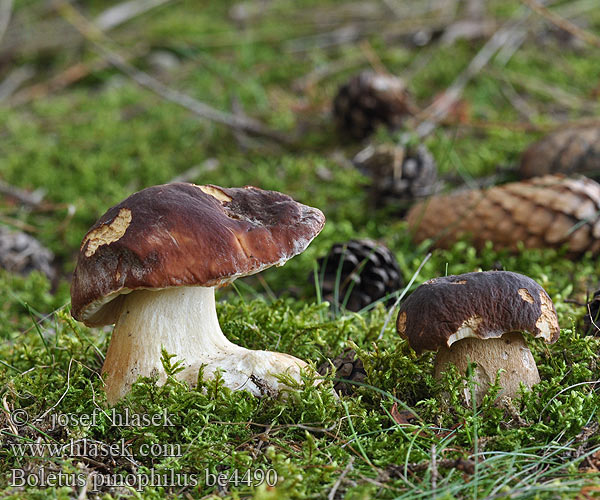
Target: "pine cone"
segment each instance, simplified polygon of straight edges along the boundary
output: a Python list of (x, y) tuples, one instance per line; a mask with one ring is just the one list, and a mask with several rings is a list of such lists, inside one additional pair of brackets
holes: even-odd
[[(364, 368), (363, 363), (357, 356), (355, 351), (351, 349), (347, 349), (342, 354), (330, 361), (335, 368), (335, 378), (348, 380), (353, 382), (364, 383), (366, 379), (366, 372)], [(354, 384), (341, 381), (334, 382), (334, 389), (343, 395), (349, 395), (356, 391), (359, 386)], [(332, 375), (331, 364), (327, 361), (320, 366), (318, 370), (323, 376)]]
[(523, 154), (519, 169), (519, 173), (522, 178), (529, 178), (548, 174), (561, 173), (569, 175), (577, 173), (600, 180), (600, 125), (589, 126), (573, 127), (556, 131), (548, 135), (532, 145)]
[(408, 96), (404, 83), (397, 77), (380, 74), (364, 70), (340, 88), (334, 100), (333, 107), (334, 116), (340, 129), (358, 141), (372, 134), (379, 125), (384, 125), (392, 129), (398, 128), (407, 114), (412, 114), (414, 107)]
[(346, 243), (337, 243), (333, 245), (327, 256), (318, 259), (319, 274), (318, 278), (323, 280), (321, 284), (323, 297), (331, 303), (335, 302), (336, 295), (335, 291), (336, 283), (339, 283), (339, 291), (337, 295), (340, 304), (352, 311), (359, 311), (370, 304), (401, 288), (403, 284), (399, 267), (396, 259), (390, 250), (382, 244), (369, 239), (351, 240)]
[(586, 304), (587, 311), (586, 315), (584, 319), (584, 331), (586, 335), (600, 336), (600, 290), (597, 290), (593, 295), (591, 301)]
[(371, 145), (361, 151), (354, 157), (353, 162), (363, 174), (371, 178), (370, 192), (371, 198), (376, 206), (380, 206), (399, 202), (405, 209), (416, 199), (433, 194), (437, 187), (437, 168), (434, 158), (423, 144), (410, 150), (396, 145), (387, 145), (375, 146)]
[(533, 178), (528, 181), (510, 183), (485, 190), (471, 190), (433, 197), (414, 206), (407, 215), (408, 224), (418, 242), (432, 237), (435, 246), (446, 248), (465, 235), (471, 235), (473, 244), (478, 248), (482, 248), (486, 241), (491, 241), (496, 249), (518, 250), (517, 242), (522, 241), (527, 248), (559, 248), (566, 244), (570, 255), (575, 256), (589, 251), (597, 255), (600, 250), (600, 184), (586, 178), (570, 179), (556, 175)]
[(38, 240), (29, 235), (0, 226), (0, 267), (14, 273), (26, 275), (35, 270), (42, 272), (51, 280), (55, 279), (56, 272), (53, 266), (54, 256), (51, 251), (41, 245)]

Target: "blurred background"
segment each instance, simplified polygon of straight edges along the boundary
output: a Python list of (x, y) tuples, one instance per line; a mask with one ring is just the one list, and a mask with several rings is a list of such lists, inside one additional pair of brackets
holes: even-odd
[[(316, 258), (324, 256), (334, 243), (367, 237), (385, 242), (399, 260), (401, 279), (409, 279), (423, 259), (426, 248), (411, 244), (403, 220), (407, 205), (419, 196), (462, 187), (477, 187), (517, 179), (521, 155), (528, 145), (559, 126), (592, 120), (599, 110), (600, 70), (598, 63), (600, 11), (596, 0), (547, 1), (517, 0), (230, 1), (202, 2), (175, 0), (84, 1), (0, 0), (0, 221), (3, 231), (5, 265), (26, 273), (35, 267), (47, 275), (62, 301), (83, 235), (104, 211), (138, 189), (175, 180), (231, 186), (253, 185), (285, 192), (301, 202), (321, 208), (329, 219), (325, 229), (304, 255), (249, 282), (259, 293), (316, 296), (311, 276)], [(355, 80), (364, 71), (395, 79), (401, 119), (359, 113), (377, 84)], [(473, 270), (462, 251), (442, 259), (458, 270)], [(410, 157), (400, 184), (393, 180), (393, 169)], [(388, 148), (387, 164), (380, 168), (372, 155)], [(498, 259), (491, 254), (488, 268)]]

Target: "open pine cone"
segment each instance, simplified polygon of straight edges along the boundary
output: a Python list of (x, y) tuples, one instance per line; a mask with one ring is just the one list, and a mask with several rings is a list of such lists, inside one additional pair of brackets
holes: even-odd
[(433, 194), (437, 188), (437, 167), (434, 158), (424, 145), (413, 148), (406, 148), (396, 145), (383, 145), (377, 146), (369, 145), (354, 157), (353, 162), (361, 172), (371, 179), (370, 190), (370, 196), (375, 206), (382, 206), (388, 204), (399, 204), (406, 209), (414, 200)]
[[(335, 368), (335, 378), (348, 380), (352, 382), (364, 383), (366, 379), (366, 372), (362, 361), (357, 357), (356, 352), (352, 349), (346, 349), (343, 353), (336, 357), (331, 362)], [(334, 383), (334, 389), (343, 395), (349, 395), (356, 391), (359, 385), (346, 382), (339, 380)], [(320, 366), (318, 370), (321, 375), (332, 375), (331, 364), (327, 361)]]
[(384, 125), (391, 129), (395, 129), (399, 127), (406, 116), (413, 113), (415, 108), (408, 96), (404, 83), (398, 78), (393, 76), (375, 73), (371, 71), (363, 71), (351, 79), (339, 89), (333, 103), (333, 111), (335, 119), (341, 131), (356, 140), (363, 139), (373, 133), (378, 126)]
[(407, 221), (417, 243), (431, 237), (435, 246), (446, 248), (464, 236), (470, 235), (474, 246), (481, 249), (487, 241), (491, 241), (496, 249), (518, 250), (518, 242), (522, 242), (528, 248), (559, 248), (566, 244), (570, 255), (581, 255), (586, 252), (600, 254), (600, 185), (594, 181), (586, 178), (571, 179), (554, 175), (534, 178), (528, 181), (516, 182), (481, 190), (470, 190), (432, 197), (412, 207), (407, 216)]
[(519, 173), (522, 178), (528, 178), (556, 173), (571, 174), (581, 174), (596, 179), (600, 179), (600, 124), (586, 126), (572, 127), (555, 131), (529, 147), (523, 155), (519, 169)]
[(53, 280), (56, 275), (56, 271), (53, 265), (54, 257), (53, 253), (42, 245), (37, 239), (25, 233), (18, 231), (14, 231), (0, 225), (0, 267), (14, 273), (26, 275), (35, 270), (41, 272), (47, 276), (49, 280)]
[[(402, 276), (396, 259), (392, 252), (382, 244), (368, 239), (361, 239), (333, 245), (328, 254), (318, 260), (319, 273), (318, 277), (321, 284), (323, 298), (333, 304), (338, 297), (338, 305), (345, 305), (348, 310), (357, 311), (397, 290), (403, 286)], [(339, 289), (336, 295), (336, 288), (339, 283)]]

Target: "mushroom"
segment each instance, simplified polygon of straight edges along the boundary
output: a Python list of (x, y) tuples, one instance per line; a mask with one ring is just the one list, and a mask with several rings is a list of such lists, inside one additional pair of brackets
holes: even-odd
[[(559, 338), (560, 330), (554, 305), (545, 290), (531, 278), (517, 273), (504, 271), (471, 272), (470, 273), (433, 279), (420, 285), (401, 306), (397, 320), (397, 331), (419, 355), (424, 350), (437, 351), (434, 367), (434, 376), (439, 379), (450, 363), (454, 364), (461, 373), (465, 373), (470, 362), (477, 364), (474, 374), (475, 401), (479, 404), (501, 368), (499, 381), (501, 388), (499, 396), (513, 398), (518, 394), (522, 382), (528, 389), (540, 381), (536, 364), (521, 332), (527, 331), (535, 337), (541, 337), (548, 343), (553, 343)], [(465, 390), (466, 401), (470, 401), (469, 391)]]
[(185, 183), (174, 183), (147, 188), (134, 194), (110, 209), (96, 222), (83, 239), (71, 286), (72, 316), (90, 326), (115, 325), (102, 371), (106, 376), (105, 389), (109, 404), (113, 404), (126, 395), (139, 376), (159, 375), (159, 383), (166, 379), (161, 360), (161, 348), (174, 355), (184, 368), (176, 377), (194, 386), (201, 366), (206, 379), (221, 371), (224, 385), (234, 390), (245, 389), (256, 395), (277, 393), (283, 388), (278, 375), (286, 373), (298, 380), (305, 362), (287, 354), (243, 348), (230, 342), (221, 331), (215, 308), (214, 289), (240, 277), (254, 274), (274, 265), (279, 266), (303, 251), (324, 226), (325, 219), (321, 211), (298, 203), (286, 195), (249, 186), (242, 188), (223, 188), (212, 185), (201, 186)]

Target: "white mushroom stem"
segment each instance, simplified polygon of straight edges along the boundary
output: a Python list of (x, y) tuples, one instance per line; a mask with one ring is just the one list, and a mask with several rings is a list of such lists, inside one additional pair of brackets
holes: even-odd
[[(449, 364), (454, 364), (461, 373), (465, 374), (469, 363), (477, 363), (473, 376), (475, 401), (479, 405), (482, 401), (489, 388), (495, 381), (498, 370), (503, 369), (499, 382), (502, 389), (499, 395), (499, 399), (506, 397), (514, 398), (518, 396), (521, 382), (528, 388), (540, 382), (539, 374), (533, 357), (522, 335), (516, 332), (505, 333), (502, 337), (483, 340), (476, 338), (465, 338), (454, 343), (449, 347), (441, 347), (436, 357), (434, 368), (434, 376), (439, 379)], [(471, 395), (469, 387), (465, 387), (465, 399), (470, 405)]]
[(219, 324), (215, 306), (214, 289), (207, 287), (175, 287), (157, 291), (140, 290), (127, 294), (114, 329), (102, 371), (105, 375), (107, 400), (112, 405), (128, 393), (132, 385), (139, 376), (159, 375), (159, 383), (164, 383), (166, 377), (161, 361), (161, 348), (176, 356), (171, 362), (181, 361), (185, 367), (176, 377), (195, 386), (200, 368), (204, 363), (204, 378), (213, 378), (216, 370), (221, 370), (224, 385), (234, 390), (248, 390), (256, 395), (279, 392), (282, 385), (275, 375), (286, 373), (300, 381), (300, 368), (307, 366), (304, 361), (286, 354), (267, 351), (250, 350), (232, 343), (224, 335)]

